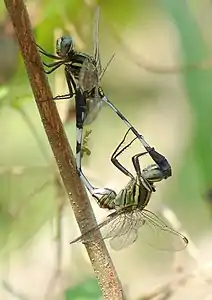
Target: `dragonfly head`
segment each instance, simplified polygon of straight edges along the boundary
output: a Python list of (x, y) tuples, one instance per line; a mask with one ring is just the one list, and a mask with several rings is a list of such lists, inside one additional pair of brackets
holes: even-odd
[(164, 179), (165, 179), (163, 172), (162, 172), (158, 166), (159, 165), (153, 164), (146, 167), (146, 168), (142, 170), (142, 176), (148, 181), (152, 183), (158, 182)]
[(74, 43), (72, 38), (68, 36), (63, 36), (59, 38), (58, 38), (56, 42), (56, 52), (60, 57), (64, 57), (68, 56), (71, 52), (73, 52), (74, 47)]

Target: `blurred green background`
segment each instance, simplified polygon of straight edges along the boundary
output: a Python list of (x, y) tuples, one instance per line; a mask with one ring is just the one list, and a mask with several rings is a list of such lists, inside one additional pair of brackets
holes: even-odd
[[(186, 271), (211, 260), (211, 215), (210, 198), (207, 194), (211, 187), (212, 161), (210, 157), (212, 152), (211, 131), (212, 91), (212, 73), (210, 68), (212, 7), (209, 1), (157, 0), (108, 1), (99, 1), (101, 9), (99, 34), (101, 59), (104, 66), (115, 52), (115, 56), (102, 81), (102, 87), (109, 98), (136, 127), (145, 136), (146, 140), (168, 158), (173, 168), (173, 177), (158, 185), (149, 207), (161, 217), (166, 218), (164, 206), (174, 212), (180, 223), (177, 229), (182, 232), (186, 232), (194, 247), (179, 254), (178, 263)], [(12, 26), (3, 5), (0, 8), (0, 137), (1, 141), (0, 162), (0, 229), (1, 299), (12, 299), (18, 294), (30, 299), (100, 299), (101, 295), (84, 249), (82, 245), (69, 245), (69, 241), (79, 233), (76, 223), (67, 199), (57, 183), (57, 169), (35, 105), (23, 62), (16, 44)], [(56, 39), (62, 35), (73, 35), (77, 50), (92, 53), (93, 23), (96, 2), (91, 0), (37, 1), (30, 0), (26, 3), (37, 43), (49, 52), (54, 53)], [(176, 274), (174, 263), (176, 256), (173, 252), (159, 252), (144, 245), (139, 239), (134, 245), (120, 252), (111, 251), (111, 256), (129, 299), (141, 299), (145, 293)], [(110, 163), (110, 156), (126, 131), (125, 126), (108, 107), (104, 106), (96, 121), (88, 128), (93, 130), (88, 144), (92, 155), (84, 159), (85, 172), (95, 185), (107, 186), (118, 191), (127, 183), (127, 179)], [(54, 95), (67, 93), (67, 89), (62, 68), (48, 76)], [(175, 295), (177, 299), (186, 299), (185, 294), (192, 299), (203, 299), (201, 292), (207, 294), (207, 289), (199, 283), (198, 290), (200, 295), (188, 286), (184, 287), (184, 293)], [(139, 143), (124, 154), (122, 160), (132, 171), (131, 160), (133, 153), (143, 151)], [(75, 146), (75, 117), (65, 127), (73, 150)], [(72, 102), (63, 100), (57, 103), (62, 118), (64, 119)], [(186, 71), (180, 72), (170, 66), (178, 66), (196, 63), (200, 68), (190, 68)], [(107, 214), (92, 203), (99, 220)], [(149, 73), (142, 65), (154, 71)]]

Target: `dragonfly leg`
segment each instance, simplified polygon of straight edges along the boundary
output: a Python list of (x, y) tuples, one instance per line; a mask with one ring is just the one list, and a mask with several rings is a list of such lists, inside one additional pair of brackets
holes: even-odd
[(49, 64), (45, 62), (43, 62), (43, 65), (48, 68), (51, 68), (60, 66), (65, 63), (62, 61), (56, 61), (58, 62), (49, 63)]
[(129, 128), (124, 136), (122, 140), (117, 147), (111, 157), (111, 162), (123, 173), (127, 176), (131, 177), (129, 178), (134, 178), (134, 177), (122, 164), (118, 161), (117, 157), (122, 153), (133, 143), (136, 138), (136, 136), (133, 140), (120, 150), (120, 148), (126, 139), (126, 138), (128, 134), (131, 129)]
[[(65, 73), (66, 81), (68, 86), (70, 98), (71, 98), (74, 96), (74, 92), (76, 95), (76, 84), (72, 75), (68, 70), (69, 69), (65, 68)], [(80, 116), (79, 115), (78, 120), (80, 120)], [(76, 98), (75, 97), (75, 102), (77, 102)], [(83, 106), (84, 104), (84, 99), (83, 101)]]
[(62, 95), (58, 95), (53, 98), (53, 100), (61, 100), (70, 99), (70, 93)]
[[(74, 80), (72, 75), (70, 73), (66, 67), (65, 69), (65, 74), (67, 85), (68, 85), (69, 93), (64, 95), (59, 95), (55, 97), (54, 96), (54, 100), (69, 99), (71, 99), (76, 93), (76, 84)], [(80, 120), (80, 116), (79, 115), (78, 120)]]
[(139, 176), (141, 176), (141, 172), (142, 174), (139, 161), (139, 157), (143, 156), (144, 155), (148, 154), (148, 153), (146, 150), (145, 152), (139, 153), (133, 156), (132, 159), (133, 165), (136, 171), (136, 174)]
[(146, 188), (150, 191), (153, 191), (154, 193), (155, 189), (154, 186), (149, 183), (149, 182), (142, 174), (139, 161), (139, 158), (144, 155), (148, 154), (147, 150), (146, 152), (139, 153), (133, 156), (132, 159), (133, 165), (135, 169), (137, 177), (140, 178), (142, 177), (145, 184), (146, 184)]
[(40, 53), (47, 57), (54, 59), (62, 60), (60, 59), (63, 59), (59, 56), (52, 54), (48, 52), (39, 45), (37, 43), (36, 45), (38, 48)]
[[(45, 70), (43, 71), (47, 74), (50, 74), (60, 67), (62, 64), (63, 66), (63, 62), (58, 62), (57, 65), (56, 65), (49, 70)], [(43, 65), (47, 67), (48, 68), (50, 68), (49, 65), (43, 62)]]

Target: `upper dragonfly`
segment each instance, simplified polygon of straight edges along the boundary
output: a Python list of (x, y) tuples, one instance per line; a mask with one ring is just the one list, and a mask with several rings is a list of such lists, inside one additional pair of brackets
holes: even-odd
[(94, 44), (93, 51), (93, 56), (86, 53), (75, 50), (73, 38), (69, 36), (63, 36), (57, 39), (56, 44), (56, 51), (57, 55), (52, 54), (45, 51), (42, 47), (38, 46), (40, 53), (50, 58), (57, 60), (57, 61), (49, 64), (43, 63), (49, 70), (45, 70), (45, 74), (50, 74), (63, 65), (65, 66), (65, 74), (68, 87), (69, 93), (65, 95), (56, 96), (54, 99), (69, 99), (73, 97), (76, 92), (77, 85), (80, 87), (85, 95), (85, 105), (84, 110), (85, 114), (83, 122), (83, 125), (88, 124), (95, 120), (102, 105), (101, 96), (98, 90), (98, 85), (109, 64), (112, 59), (108, 62), (107, 66), (103, 70), (102, 68), (99, 51), (99, 43), (98, 39), (99, 35), (98, 33), (99, 29), (99, 10), (99, 6), (96, 10), (94, 23), (93, 44)]

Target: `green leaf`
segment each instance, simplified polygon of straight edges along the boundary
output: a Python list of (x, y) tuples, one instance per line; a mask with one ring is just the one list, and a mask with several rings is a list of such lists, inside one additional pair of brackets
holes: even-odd
[(101, 292), (97, 282), (96, 279), (92, 278), (91, 278), (76, 286), (69, 289), (65, 292), (65, 299), (68, 300), (95, 300), (100, 299), (101, 295)]

